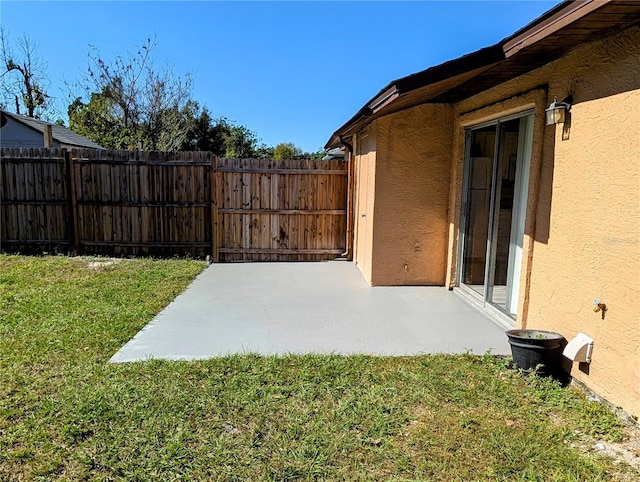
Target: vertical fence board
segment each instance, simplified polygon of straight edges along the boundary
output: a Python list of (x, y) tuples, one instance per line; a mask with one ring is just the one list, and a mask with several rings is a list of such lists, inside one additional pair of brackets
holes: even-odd
[(35, 251), (37, 247), (41, 251), (54, 251), (66, 248), (70, 242), (66, 239), (68, 233), (67, 193), (61, 180), (65, 178), (65, 162), (63, 150), (55, 149), (48, 150), (4, 148), (0, 154), (0, 250), (24, 252)]
[(66, 169), (64, 173), (66, 178), (65, 180), (68, 192), (68, 211), (67, 218), (68, 234), (70, 238), (71, 244), (74, 251), (78, 251), (79, 227), (82, 222), (82, 217), (79, 216), (77, 205), (77, 198), (75, 168), (71, 153), (66, 152), (65, 155), (65, 165)]

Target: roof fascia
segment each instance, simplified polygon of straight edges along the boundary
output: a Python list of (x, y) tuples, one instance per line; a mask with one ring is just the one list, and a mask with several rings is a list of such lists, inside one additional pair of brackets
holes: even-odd
[(504, 59), (503, 49), (501, 44), (496, 44), (478, 50), (473, 52), (426, 69), (422, 71), (402, 78), (395, 81), (400, 92), (404, 94), (416, 89), (483, 67), (493, 64)]
[(500, 43), (477, 51), (432, 67), (405, 77), (394, 80), (385, 87), (351, 118), (332, 135), (330, 140), (324, 148), (336, 147), (339, 135), (348, 136), (351, 131), (372, 115), (389, 106), (398, 98), (418, 89), (461, 74), (484, 67), (493, 65), (499, 61), (504, 60), (504, 55)]
[(577, 0), (573, 1), (568, 1), (558, 5), (557, 9), (552, 10), (547, 14), (521, 29), (503, 41), (505, 58), (510, 58), (518, 52), (541, 40), (567, 26), (594, 11), (608, 4), (611, 0)]
[(366, 107), (373, 113), (378, 111), (387, 105), (392, 102), (400, 95), (399, 90), (396, 85), (392, 85), (386, 89), (368, 103)]

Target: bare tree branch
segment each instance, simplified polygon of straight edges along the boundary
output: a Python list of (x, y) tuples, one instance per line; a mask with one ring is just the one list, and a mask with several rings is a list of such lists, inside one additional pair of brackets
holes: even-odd
[[(24, 35), (16, 40), (17, 54), (12, 50), (9, 44), (8, 34), (0, 28), (0, 63), (2, 83), (0, 89), (0, 96), (3, 108), (8, 109), (10, 105), (15, 105), (16, 113), (21, 113), (30, 117), (40, 118), (49, 107), (51, 98), (48, 94), (49, 83), (46, 73), (47, 65), (37, 52), (37, 44), (30, 40), (28, 36)], [(21, 112), (21, 107), (25, 109)]]
[[(176, 75), (170, 67), (159, 68), (155, 66), (152, 53), (158, 45), (156, 39), (149, 37), (135, 52), (117, 56), (110, 62), (105, 61), (98, 48), (91, 46), (87, 55), (88, 59), (87, 73), (81, 81), (80, 88), (90, 103), (94, 100), (103, 108), (109, 110), (100, 114), (117, 121), (125, 135), (118, 140), (116, 135), (109, 135), (109, 140), (116, 142), (118, 147), (171, 150), (185, 143), (187, 127), (181, 127), (184, 110), (190, 100), (193, 79), (190, 73), (184, 76)], [(89, 105), (74, 101), (73, 108), (78, 112)], [(82, 116), (75, 115), (73, 122), (78, 121)], [(70, 123), (73, 114), (70, 110)], [(77, 126), (81, 131), (84, 126)], [(103, 145), (110, 145), (103, 140)]]

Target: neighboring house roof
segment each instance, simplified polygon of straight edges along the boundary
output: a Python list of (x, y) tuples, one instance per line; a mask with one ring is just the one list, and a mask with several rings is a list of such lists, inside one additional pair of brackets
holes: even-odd
[(325, 156), (321, 159), (324, 160), (343, 160), (345, 157), (345, 148), (343, 147), (335, 147), (337, 148), (330, 149), (326, 152)]
[(2, 114), (10, 117), (16, 121), (21, 123), (44, 135), (45, 126), (50, 125), (52, 126), (52, 132), (53, 140), (58, 142), (62, 145), (84, 148), (99, 149), (103, 149), (103, 147), (96, 143), (64, 127), (40, 120), (17, 114), (5, 111), (2, 111)]
[(528, 72), (563, 56), (585, 43), (604, 37), (640, 22), (640, 0), (567, 0), (554, 7), (532, 22), (497, 44), (391, 82), (386, 86), (331, 136), (324, 148), (328, 149), (341, 145), (341, 138), (347, 138), (377, 118), (425, 103), (455, 103)]

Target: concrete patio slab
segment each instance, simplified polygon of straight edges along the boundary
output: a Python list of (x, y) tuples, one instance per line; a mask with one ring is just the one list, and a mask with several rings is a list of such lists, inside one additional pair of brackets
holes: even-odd
[(283, 354), (326, 353), (388, 355), (410, 355), (430, 353), (481, 353), (510, 354), (509, 346), (503, 329), (455, 294), (442, 287), (369, 287), (354, 264), (344, 261), (322, 262), (215, 264), (207, 268), (191, 285), (111, 358), (111, 362), (126, 362), (153, 359), (190, 360), (240, 353)]

